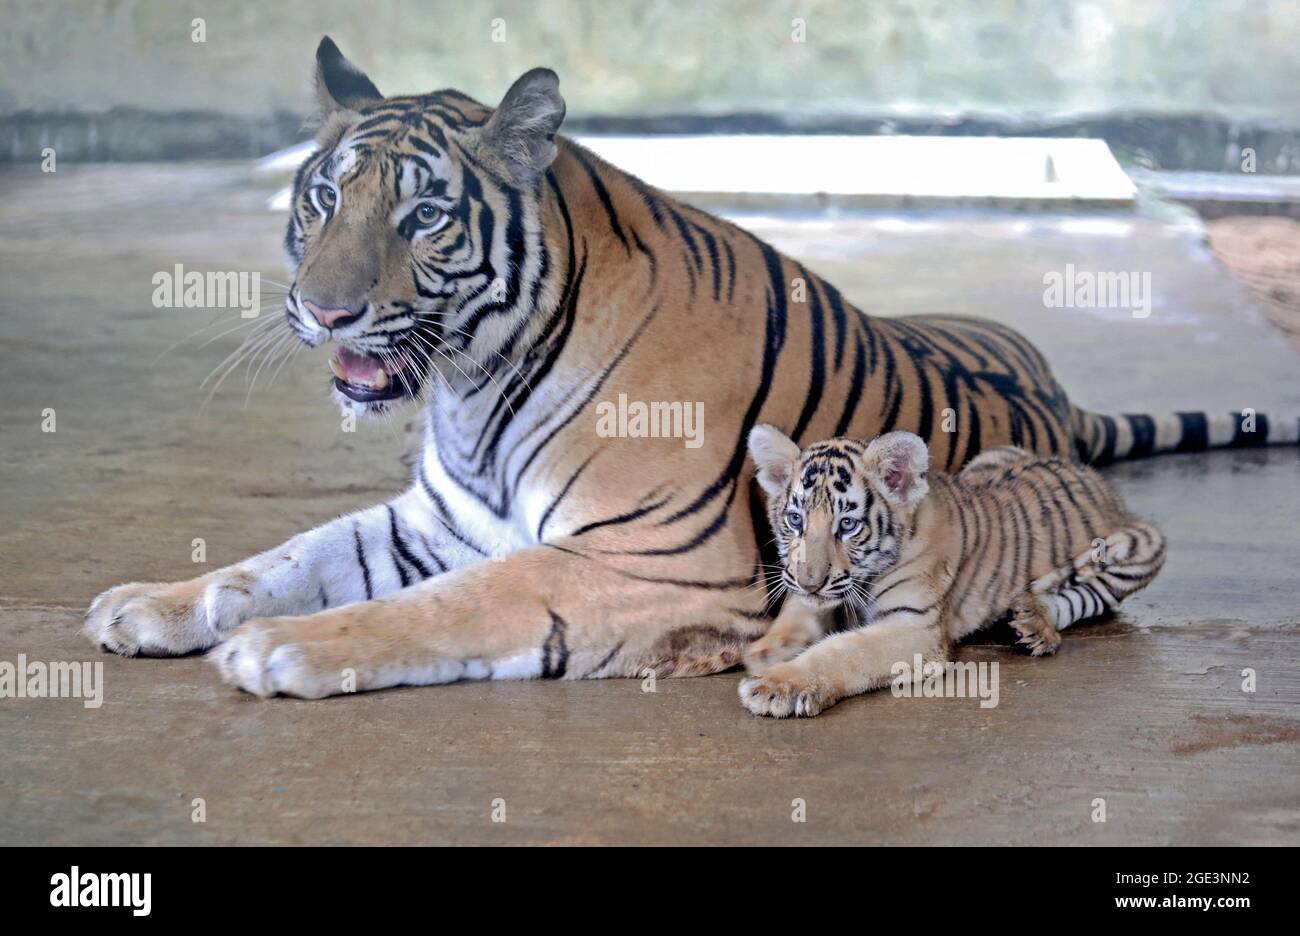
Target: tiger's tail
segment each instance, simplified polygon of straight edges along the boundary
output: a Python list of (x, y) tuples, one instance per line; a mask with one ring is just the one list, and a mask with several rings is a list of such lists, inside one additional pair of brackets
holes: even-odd
[(1208, 413), (1203, 411), (1156, 414), (1105, 415), (1076, 408), (1073, 413), (1075, 443), (1079, 461), (1092, 465), (1103, 465), (1118, 461), (1136, 459), (1158, 454), (1207, 451), (1211, 449), (1257, 447), (1268, 445), (1295, 445), (1300, 443), (1300, 417), (1274, 418), (1246, 409), (1239, 412)]

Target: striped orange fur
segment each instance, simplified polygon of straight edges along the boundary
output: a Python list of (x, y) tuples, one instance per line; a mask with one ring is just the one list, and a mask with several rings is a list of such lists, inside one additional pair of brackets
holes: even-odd
[[(330, 398), (354, 414), (378, 414), (418, 400), (422, 442), (407, 490), (188, 582), (133, 582), (103, 593), (86, 612), (89, 639), (117, 653), (169, 655), (211, 648), (222, 679), (251, 693), (319, 697), (348, 691), (462, 680), (707, 674), (730, 668), (771, 620), (761, 577), (766, 527), (746, 456), (746, 439), (757, 424), (774, 424), (798, 441), (908, 430), (923, 439), (937, 468), (955, 472), (989, 448), (1015, 444), (1042, 457), (1097, 462), (1158, 452), (1297, 441), (1297, 421), (1202, 414), (1101, 416), (1077, 408), (1028, 339), (1002, 324), (955, 315), (875, 317), (854, 306), (829, 282), (744, 229), (649, 186), (559, 133), (567, 112), (556, 73), (540, 67), (523, 74), (492, 108), (454, 90), (387, 97), (326, 37), (317, 48), (318, 145), (296, 176), (284, 244), (293, 273), (282, 324), (307, 345), (334, 344)], [(601, 409), (622, 400), (678, 402), (704, 415), (697, 440), (601, 431)]]

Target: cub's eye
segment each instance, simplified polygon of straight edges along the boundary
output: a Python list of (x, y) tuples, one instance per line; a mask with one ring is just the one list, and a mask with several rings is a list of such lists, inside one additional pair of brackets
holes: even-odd
[(796, 532), (801, 531), (803, 527), (803, 517), (798, 511), (792, 510), (788, 510), (784, 515), (786, 523)]
[(846, 516), (841, 518), (838, 523), (838, 533), (845, 536), (855, 533), (861, 527), (861, 522), (859, 518)]
[(416, 208), (415, 216), (418, 223), (424, 227), (432, 227), (444, 218), (443, 212), (433, 205), (429, 203), (423, 203)]
[(327, 213), (331, 213), (337, 204), (337, 193), (333, 187), (329, 185), (324, 184), (316, 186), (313, 193), (316, 203)]

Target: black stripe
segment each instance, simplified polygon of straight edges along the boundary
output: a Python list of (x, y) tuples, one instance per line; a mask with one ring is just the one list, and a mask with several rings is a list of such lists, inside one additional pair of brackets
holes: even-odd
[(650, 286), (652, 290), (657, 282), (658, 264), (657, 259), (654, 254), (643, 242), (634, 227), (631, 232), (637, 248), (646, 258), (650, 269)]
[[(707, 526), (689, 540), (676, 546), (647, 549), (614, 551), (606, 550), (601, 551), (613, 555), (664, 556), (677, 555), (692, 551), (709, 540), (724, 528), (728, 519), (730, 507), (736, 491), (736, 486), (733, 479), (727, 498), (720, 508), (717, 517)], [(661, 527), (670, 521), (661, 521)]]
[(916, 370), (918, 382), (920, 386), (920, 419), (916, 434), (929, 446), (933, 428), (933, 399), (929, 373), (922, 360), (913, 359), (913, 364)]
[(690, 223), (669, 204), (668, 209), (670, 215), (677, 227), (680, 235), (688, 247), (695, 269), (702, 271), (703, 263), (701, 255), (690, 232)]
[(715, 302), (721, 301), (721, 267), (716, 238), (705, 228), (697, 224), (697, 228), (705, 240), (705, 246), (709, 255), (712, 273), (713, 298)]
[(373, 598), (373, 588), (369, 568), (365, 557), (365, 553), (358, 523), (354, 528), (354, 535), (356, 555), (357, 559), (362, 571), (367, 601)]
[(969, 397), (967, 401), (968, 407), (968, 431), (967, 442), (961, 464), (966, 464), (979, 453), (981, 444), (981, 426), (980, 417), (973, 397)]
[(1034, 527), (1026, 506), (1020, 498), (1010, 498), (1008, 501), (1012, 515), (1013, 528), (1016, 535), (1016, 561), (1013, 567), (1014, 581), (1021, 582), (1028, 580), (1034, 548)]
[(438, 555), (433, 546), (423, 534), (417, 532), (417, 535), (430, 558), (437, 565), (439, 572), (444, 572), (448, 571), (448, 566)]
[[(1037, 437), (1032, 422), (1013, 399), (1007, 399), (1009, 425), (1010, 429), (1010, 445), (1035, 451), (1035, 445), (1033, 439)], [(1025, 435), (1027, 427), (1032, 441), (1026, 442)]]
[(574, 484), (586, 469), (594, 458), (602, 450), (598, 450), (590, 455), (576, 470), (570, 477), (557, 495), (547, 507), (539, 521), (536, 537), (540, 542), (543, 538), (544, 530), (551, 515), (568, 493)]
[(635, 189), (650, 212), (657, 227), (661, 230), (665, 230), (665, 223), (663, 213), (663, 203), (657, 190), (652, 189), (636, 177), (622, 173), (625, 181)]
[(820, 297), (806, 270), (799, 266), (799, 271), (804, 280), (805, 290), (811, 295), (810, 376), (809, 386), (801, 413), (791, 435), (792, 440), (798, 443), (812, 418), (821, 399), (825, 383), (825, 353), (824, 314)]
[(893, 429), (898, 417), (902, 401), (902, 390), (897, 385), (896, 363), (893, 348), (893, 339), (885, 334), (880, 343), (883, 360), (883, 375), (884, 391), (881, 412), (883, 418), (877, 435), (883, 435)]
[(1114, 418), (1107, 416), (1097, 416), (1096, 418), (1101, 424), (1103, 432), (1103, 442), (1101, 450), (1091, 462), (1096, 465), (1107, 465), (1114, 461), (1117, 436), (1117, 430)]
[(1074, 598), (1075, 594), (1075, 589), (1071, 588), (1066, 588), (1060, 593), (1066, 600), (1069, 605), (1072, 622), (1077, 621), (1082, 619), (1082, 608), (1076, 609)]
[(472, 551), (486, 557), (487, 552), (467, 539), (452, 522), (451, 514), (444, 499), (433, 487), (425, 472), (423, 460), (420, 461), (418, 471), (418, 479), (427, 497), (435, 507), (434, 517), (453, 538)]
[(818, 278), (816, 283), (825, 290), (827, 300), (831, 310), (835, 333), (835, 350), (833, 366), (836, 373), (840, 370), (843, 360), (847, 327), (847, 316), (841, 295), (834, 287)]
[(1181, 424), (1180, 437), (1175, 452), (1190, 452), (1203, 451), (1209, 448), (1208, 423), (1206, 416), (1203, 412), (1180, 412), (1176, 414)]
[(1149, 456), (1154, 452), (1155, 442), (1155, 423), (1151, 416), (1144, 414), (1125, 414), (1124, 417), (1128, 422), (1133, 435), (1133, 442), (1125, 456), (1131, 458), (1139, 458)]
[(894, 582), (873, 594), (873, 598), (878, 600), (890, 591), (899, 586), (903, 585), (916, 579), (916, 575), (905, 577)]
[(586, 672), (582, 678), (589, 678), (600, 672), (611, 663), (614, 658), (624, 646), (624, 641), (619, 641), (599, 663), (594, 667)]
[(403, 588), (408, 587), (411, 583), (410, 575), (407, 571), (398, 554), (394, 551), (390, 550), (390, 558), (398, 574), (401, 587)]
[[(397, 551), (401, 558), (419, 572), (422, 578), (428, 579), (432, 574), (428, 567), (413, 554), (400, 534), (395, 510), (391, 506), (387, 507), (390, 517), (390, 535)], [(403, 585), (407, 584), (403, 574)]]
[(573, 146), (570, 150), (586, 171), (592, 186), (607, 215), (612, 230), (630, 257), (631, 248), (619, 222), (611, 197), (593, 165), (586, 158), (586, 153), (581, 147)]
[(585, 560), (599, 563), (608, 571), (621, 577), (636, 581), (675, 587), (714, 591), (722, 591), (749, 590), (755, 582), (753, 576), (715, 581), (667, 578), (636, 574), (607, 564), (593, 556), (581, 551), (551, 543), (543, 544), (543, 546)]
[(1111, 568), (1106, 568), (1101, 575), (1105, 578), (1112, 578), (1124, 582), (1141, 582), (1150, 578), (1150, 573), (1139, 573), (1121, 572)]
[(666, 504), (670, 498), (663, 498), (650, 504), (607, 519), (591, 522), (584, 525), (574, 530), (568, 535), (573, 536), (581, 535), (606, 526), (618, 525), (638, 519), (658, 509)]
[(877, 619), (896, 613), (905, 613), (920, 616), (930, 613), (935, 609), (936, 605), (931, 605), (920, 609), (909, 606), (897, 606), (879, 611), (876, 616)]
[(736, 278), (736, 262), (734, 252), (728, 238), (723, 238), (723, 245), (728, 261), (728, 273), (727, 302), (730, 303), (734, 301), (734, 290)]
[(968, 528), (968, 522), (967, 512), (970, 508), (967, 502), (958, 501), (955, 505), (956, 512), (960, 530), (961, 556), (968, 555), (970, 532)]
[(844, 409), (833, 434), (836, 438), (845, 435), (860, 400), (865, 380), (865, 371), (864, 352), (860, 333), (855, 338), (855, 351), (853, 368)]
[(1093, 450), (1097, 442), (1097, 426), (1095, 421), (1091, 416), (1080, 411), (1076, 411), (1077, 420), (1074, 437), (1075, 449), (1075, 460), (1081, 464), (1087, 464), (1091, 462)]
[(552, 628), (542, 646), (542, 664), (541, 679), (562, 679), (566, 672), (569, 655), (566, 639), (567, 626), (564, 620), (548, 609), (552, 624)]

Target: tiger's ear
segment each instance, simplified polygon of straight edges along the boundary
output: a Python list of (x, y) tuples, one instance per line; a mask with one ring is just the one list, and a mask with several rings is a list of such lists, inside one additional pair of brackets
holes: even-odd
[(323, 117), (339, 110), (356, 110), (363, 106), (383, 100), (383, 96), (371, 80), (342, 55), (336, 44), (326, 35), (317, 47), (315, 84), (318, 103)]
[(555, 72), (546, 68), (534, 68), (516, 80), (482, 129), (482, 139), (503, 163), (514, 180), (523, 185), (533, 185), (548, 168), (559, 151), (554, 138), (565, 116), (566, 105), (559, 92), (559, 79)]
[(929, 456), (924, 441), (914, 433), (897, 431), (885, 434), (872, 441), (867, 448), (864, 458), (874, 484), (886, 500), (898, 506), (912, 506), (919, 502), (929, 490), (927, 478)]
[(758, 424), (750, 432), (748, 438), (748, 448), (757, 468), (756, 476), (760, 485), (769, 496), (777, 496), (784, 492), (795, 473), (800, 456), (800, 449), (789, 437), (771, 425)]

